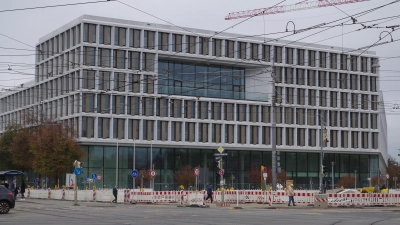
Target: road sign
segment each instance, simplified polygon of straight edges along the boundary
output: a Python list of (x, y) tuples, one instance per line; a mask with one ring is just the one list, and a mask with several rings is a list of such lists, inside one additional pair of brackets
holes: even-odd
[(222, 169), (220, 170), (218, 171), (220, 172), (218, 172), (220, 176), (223, 176), (224, 174), (224, 170)]
[(150, 172), (150, 176), (154, 178), (156, 175), (157, 174), (155, 170), (151, 170)]
[(219, 146), (218, 150), (221, 154), (224, 150), (224, 148), (220, 147)]
[(214, 154), (214, 156), (227, 156), (229, 154), (227, 153), (223, 153), (219, 154)]
[(66, 174), (66, 184), (65, 182), (66, 187), (73, 187), (75, 183), (75, 178), (77, 177), (73, 174)]
[(102, 178), (102, 176), (98, 175), (97, 178), (97, 180), (101, 180)]
[(388, 180), (390, 177), (390, 176), (387, 172), (386, 177)]
[(138, 171), (136, 170), (132, 170), (131, 175), (134, 179), (135, 178), (138, 176)]
[(265, 181), (268, 176), (268, 173), (263, 173), (263, 177)]
[(74, 173), (76, 176), (80, 176), (82, 173), (82, 169), (80, 168), (76, 168), (74, 169)]
[(194, 173), (196, 177), (200, 175), (200, 170), (197, 166), (194, 170)]
[(393, 177), (393, 181), (398, 181), (398, 177)]
[(86, 177), (85, 180), (85, 182), (88, 182), (88, 179), (90, 178)]
[(96, 179), (97, 178), (97, 174), (95, 173), (92, 174), (92, 179)]

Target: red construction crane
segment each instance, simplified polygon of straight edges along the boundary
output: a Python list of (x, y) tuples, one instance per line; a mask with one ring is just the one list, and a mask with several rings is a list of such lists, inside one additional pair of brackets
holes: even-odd
[(267, 8), (263, 8), (229, 13), (225, 18), (225, 20), (229, 20), (249, 17), (266, 15), (282, 13), (309, 9), (339, 5), (369, 1), (371, 0), (321, 0), (310, 2), (306, 2), (309, 0), (306, 0), (292, 5), (288, 5), (278, 6)]

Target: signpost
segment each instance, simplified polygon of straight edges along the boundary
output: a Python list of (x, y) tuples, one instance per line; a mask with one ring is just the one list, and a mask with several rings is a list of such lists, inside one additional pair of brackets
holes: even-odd
[(224, 172), (223, 167), (223, 163), (222, 156), (227, 156), (227, 154), (226, 153), (222, 153), (224, 152), (224, 148), (220, 146), (217, 150), (218, 150), (219, 153), (213, 155), (216, 157), (222, 158), (220, 160), (220, 166), (218, 166), (220, 170), (218, 172), (219, 176), (220, 174), (220, 178), (221, 196), (221, 203), (224, 203), (224, 181), (223, 176)]
[(143, 180), (144, 176), (141, 172), (140, 176), (141, 182), (141, 188), (143, 188)]
[(76, 176), (80, 176), (82, 173), (82, 169), (80, 168), (76, 168), (74, 169), (74, 173)]
[[(95, 183), (95, 182), (97, 178), (97, 174), (95, 173), (93, 173), (92, 176), (93, 182), (94, 184), (92, 185), (96, 186)], [(89, 188), (90, 190), (90, 185)]]
[(386, 187), (389, 188), (389, 180), (390, 176), (387, 172), (386, 174)]
[(200, 169), (197, 167), (195, 167), (194, 170), (194, 174), (196, 178), (195, 181), (195, 189), (198, 190), (198, 177), (200, 174)]
[(395, 189), (397, 189), (397, 187), (396, 183), (398, 179), (398, 177), (393, 177), (393, 181), (395, 182)]
[(132, 178), (136, 178), (138, 175), (138, 171), (136, 170), (132, 170), (131, 174)]
[(150, 173), (150, 175), (153, 179), (157, 174), (155, 170), (151, 170)]

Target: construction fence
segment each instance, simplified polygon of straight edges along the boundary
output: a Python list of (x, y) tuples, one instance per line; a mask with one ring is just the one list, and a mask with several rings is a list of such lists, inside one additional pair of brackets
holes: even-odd
[[(295, 191), (294, 197), (295, 203), (301, 205), (313, 205), (315, 201), (320, 201), (327, 202), (330, 207), (351, 206), (400, 206), (400, 193), (390, 194), (366, 193), (327, 194), (325, 199), (321, 198), (316, 199), (314, 195), (318, 192), (302, 191)], [(204, 205), (211, 202), (210, 198), (206, 201), (207, 194), (203, 191), (153, 191), (150, 189), (138, 190), (140, 189), (118, 189), (117, 203), (178, 203), (181, 205)], [(224, 202), (237, 204), (242, 203), (263, 203), (271, 206), (274, 204), (288, 204), (288, 194), (283, 191), (279, 191), (243, 190), (228, 190), (224, 192)], [(27, 189), (25, 195), (27, 198), (40, 199), (49, 199), (74, 201), (74, 190), (59, 189), (55, 190), (49, 189)], [(104, 189), (100, 190), (77, 190), (77, 201), (106, 202), (110, 202), (115, 199), (112, 193), (112, 189)], [(221, 202), (222, 196), (222, 191), (213, 191), (213, 202)]]

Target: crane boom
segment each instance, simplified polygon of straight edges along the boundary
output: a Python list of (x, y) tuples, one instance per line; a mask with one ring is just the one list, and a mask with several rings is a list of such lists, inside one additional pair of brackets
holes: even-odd
[(369, 1), (371, 0), (317, 0), (319, 1), (307, 2), (301, 2), (296, 4), (290, 5), (277, 6), (268, 8), (263, 8), (229, 13), (225, 18), (225, 20), (229, 20), (249, 17), (266, 15), (282, 13), (309, 9), (339, 5)]

